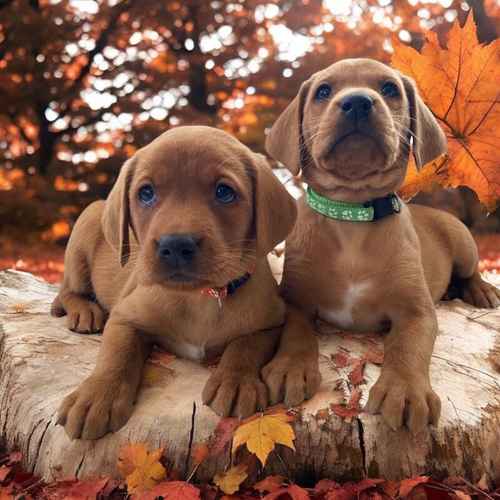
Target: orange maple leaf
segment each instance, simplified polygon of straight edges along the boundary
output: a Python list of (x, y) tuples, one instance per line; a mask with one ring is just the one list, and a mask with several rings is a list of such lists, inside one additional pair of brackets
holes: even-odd
[(240, 486), (243, 482), (248, 476), (246, 464), (241, 464), (232, 467), (224, 473), (214, 475), (214, 483), (219, 487), (221, 491), (229, 495), (233, 494), (239, 490)]
[(125, 445), (121, 448), (118, 460), (118, 468), (121, 474), (126, 480), (128, 492), (130, 494), (139, 493), (152, 488), (166, 478), (166, 470), (159, 461), (163, 452), (162, 448), (149, 452), (146, 446), (142, 443)]
[(441, 175), (436, 180), (445, 187), (468, 186), (476, 192), (480, 200), (490, 209), (494, 208), (500, 196), (500, 96), (499, 84), (500, 78), (500, 38), (487, 45), (478, 42), (473, 18), (470, 14), (463, 28), (456, 21), (449, 33), (446, 48), (440, 46), (436, 33), (428, 32), (421, 53), (395, 39), (392, 65), (415, 80), (422, 97), (442, 126), (448, 139), (449, 160), (446, 165), (446, 172), (441, 169)]
[(278, 412), (271, 414), (265, 414), (255, 417), (251, 417), (235, 431), (233, 439), (233, 453), (241, 446), (245, 444), (249, 452), (255, 454), (263, 466), (264, 466), (271, 451), (275, 448), (276, 444), (281, 444), (295, 450), (293, 442), (295, 438), (295, 433), (289, 422), (294, 418), (284, 412)]
[(421, 191), (431, 191), (440, 185), (449, 185), (448, 168), (449, 155), (442, 155), (425, 165), (418, 171), (412, 155), (408, 164), (408, 168), (403, 186), (399, 189), (398, 193), (404, 200), (408, 201)]

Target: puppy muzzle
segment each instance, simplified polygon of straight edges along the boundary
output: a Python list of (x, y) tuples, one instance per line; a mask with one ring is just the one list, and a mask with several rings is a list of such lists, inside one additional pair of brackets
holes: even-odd
[(192, 234), (168, 234), (160, 237), (157, 243), (156, 255), (160, 262), (167, 272), (167, 278), (176, 281), (190, 281), (196, 277), (193, 272), (202, 239)]

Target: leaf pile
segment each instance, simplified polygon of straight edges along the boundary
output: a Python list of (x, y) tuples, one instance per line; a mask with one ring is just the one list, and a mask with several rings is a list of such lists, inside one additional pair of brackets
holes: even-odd
[(448, 34), (446, 49), (440, 46), (437, 34), (432, 31), (426, 32), (426, 42), (420, 52), (393, 38), (394, 52), (391, 64), (403, 73), (413, 78), (417, 84), (421, 96), (440, 123), (448, 139), (448, 160), (438, 159), (424, 167), (418, 175), (411, 165), (403, 192), (403, 196), (410, 196), (423, 189), (427, 189), (435, 182), (447, 187), (467, 186), (476, 192), (481, 202), (490, 210), (494, 209), (500, 196), (500, 102), (500, 38), (487, 45), (478, 43), (473, 15), (469, 15), (463, 29), (456, 20)]
[[(243, 463), (229, 467), (226, 471), (215, 476), (212, 484), (193, 484), (188, 480), (180, 480), (177, 471), (167, 471), (161, 449), (151, 451), (142, 443), (125, 445), (118, 456), (118, 467), (124, 479), (124, 483), (105, 477), (84, 480), (66, 479), (47, 484), (23, 470), (20, 465), (22, 457), (18, 452), (0, 456), (0, 500), (116, 500), (128, 498), (132, 500), (247, 500), (255, 499), (268, 500), (467, 500), (500, 500), (500, 489), (492, 490), (484, 476), (476, 485), (460, 477), (451, 477), (439, 482), (427, 476), (419, 476), (396, 482), (378, 478), (366, 478), (358, 482), (338, 483), (329, 479), (322, 479), (313, 487), (304, 487), (293, 483), (290, 478), (279, 475), (265, 476), (249, 485), (247, 479), (263, 473), (256, 460), (247, 460)], [(238, 448), (245, 442), (244, 437), (250, 435), (255, 439), (255, 432), (265, 435), (266, 431), (257, 429), (277, 426), (280, 440), (288, 422), (284, 417), (285, 412), (275, 410), (270, 415), (260, 415), (242, 424), (243, 431), (240, 435)], [(224, 441), (228, 442), (227, 435), (233, 419), (223, 419), (216, 440), (211, 442), (218, 446)], [(239, 428), (233, 433), (236, 439)], [(269, 418), (275, 419), (271, 425)]]

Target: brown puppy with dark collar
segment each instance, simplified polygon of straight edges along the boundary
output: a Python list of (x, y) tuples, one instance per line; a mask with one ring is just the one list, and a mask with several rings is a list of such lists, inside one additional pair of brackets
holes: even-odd
[[(339, 328), (363, 331), (386, 331), (384, 364), (380, 378), (371, 390), (367, 407), (371, 413), (381, 412), (390, 427), (399, 428), (406, 417), (408, 427), (414, 432), (420, 431), (428, 422), (437, 423), (440, 412), (440, 400), (430, 387), (429, 364), (438, 327), (434, 305), (445, 294), (452, 279), (459, 285), (463, 299), (478, 307), (495, 307), (500, 303), (498, 290), (482, 280), (477, 270), (478, 252), (472, 236), (463, 224), (447, 213), (421, 206), (407, 206), (392, 194), (403, 184), (412, 142), (415, 161), (419, 167), (446, 151), (446, 138), (432, 114), (419, 97), (414, 82), (387, 66), (373, 60), (353, 59), (338, 62), (314, 75), (302, 85), (298, 95), (281, 115), (271, 130), (266, 145), (271, 156), (285, 165), (295, 176), (300, 171), (309, 188), (308, 194), (300, 200), (297, 225), (287, 240), (283, 285), (284, 296), (292, 303), (301, 307), (312, 317), (317, 317)], [(314, 339), (304, 336), (287, 345), (281, 344), (280, 353), (266, 369), (272, 397), (280, 391), (280, 380), (293, 361), (287, 353), (296, 349), (296, 343), (314, 345)]]
[[(182, 357), (199, 360), (224, 351), (221, 361), (205, 387), (203, 400), (221, 415), (247, 416), (267, 405), (267, 390), (260, 377), (260, 369), (272, 358), (286, 311), (266, 258), (269, 251), (290, 232), (296, 218), (295, 202), (274, 175), (263, 157), (255, 154), (229, 135), (217, 129), (193, 126), (177, 128), (167, 132), (139, 151), (124, 166), (107, 200), (93, 203), (82, 213), (75, 226), (66, 251), (64, 281), (60, 292), (53, 305), (53, 314), (68, 314), (68, 327), (80, 333), (96, 332), (105, 328), (96, 366), (92, 375), (65, 399), (59, 411), (59, 420), (71, 438), (96, 439), (123, 426), (129, 419), (141, 380), (142, 367), (154, 343)], [(310, 387), (298, 388), (299, 398), (315, 390), (317, 369), (310, 357)], [(290, 312), (285, 332), (307, 328), (299, 315)], [(110, 317), (104, 326), (105, 311)]]

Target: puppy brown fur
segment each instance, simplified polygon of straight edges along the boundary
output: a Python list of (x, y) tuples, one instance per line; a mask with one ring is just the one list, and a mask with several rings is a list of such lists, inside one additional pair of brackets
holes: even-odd
[[(336, 221), (312, 210), (302, 198), (300, 202), (297, 225), (287, 240), (283, 287), (285, 297), (314, 317), (318, 317), (340, 328), (365, 331), (385, 331), (385, 360), (381, 375), (370, 393), (367, 409), (374, 413), (381, 412), (388, 424), (394, 428), (401, 427), (406, 416), (408, 427), (414, 432), (422, 430), (428, 422), (437, 423), (440, 412), (440, 400), (430, 386), (429, 365), (435, 339), (438, 330), (434, 303), (442, 298), (453, 277), (459, 282), (463, 299), (478, 307), (495, 307), (500, 303), (498, 290), (482, 280), (477, 270), (478, 254), (473, 238), (464, 225), (449, 214), (427, 207), (402, 205), (401, 212), (373, 222)], [(269, 153), (296, 174), (301, 170), (304, 181), (319, 194), (334, 200), (353, 202), (365, 202), (398, 190), (404, 179), (412, 141), (416, 163), (419, 167), (446, 151), (446, 139), (435, 119), (418, 95), (415, 85), (411, 80), (383, 64), (367, 59), (341, 61), (315, 74), (303, 84), (298, 95), (275, 123), (268, 137), (266, 146)], [(352, 116), (354, 95), (362, 96), (355, 104), (360, 111)], [(279, 350), (286, 355), (287, 347), (282, 343)], [(278, 366), (281, 362), (278, 355), (272, 362)], [(298, 349), (292, 342), (288, 350)]]
[[(53, 305), (53, 315), (68, 314), (68, 327), (80, 333), (97, 332), (104, 328), (103, 340), (94, 372), (60, 405), (59, 420), (71, 438), (94, 439), (123, 426), (130, 416), (141, 380), (142, 368), (153, 344), (158, 344), (179, 356), (200, 360), (224, 351), (221, 361), (205, 387), (202, 399), (221, 415), (247, 416), (268, 404), (267, 389), (260, 377), (260, 370), (272, 357), (286, 312), (266, 258), (267, 253), (290, 232), (296, 217), (295, 203), (274, 175), (265, 160), (222, 131), (206, 127), (180, 127), (167, 132), (139, 151), (124, 166), (107, 200), (93, 203), (80, 216), (72, 233), (65, 256), (65, 273), (62, 288)], [(221, 309), (216, 299), (202, 294), (201, 289), (221, 287), (250, 271), (250, 279), (224, 300)], [(311, 358), (308, 363), (310, 385), (295, 397), (303, 398), (314, 391), (318, 381)], [(285, 337), (304, 326), (298, 313), (290, 311)]]

